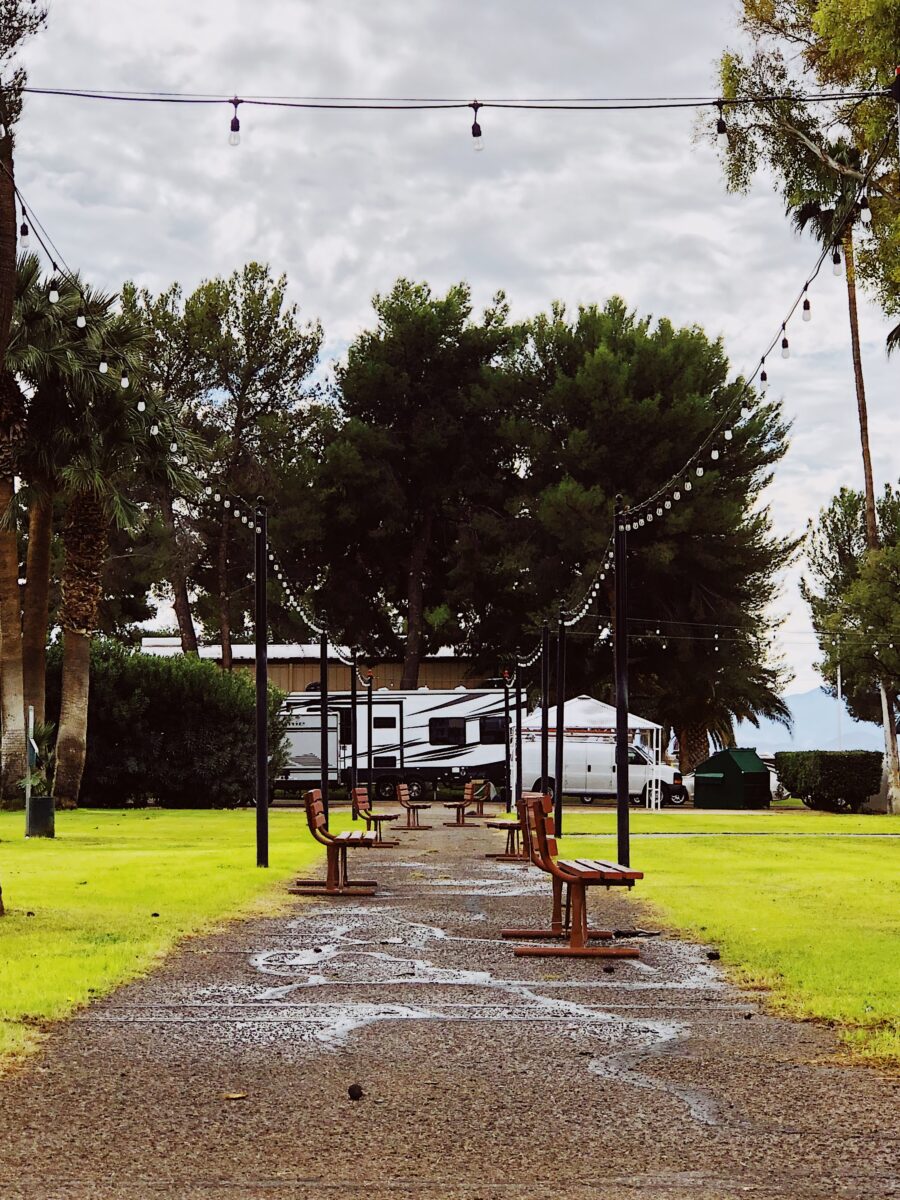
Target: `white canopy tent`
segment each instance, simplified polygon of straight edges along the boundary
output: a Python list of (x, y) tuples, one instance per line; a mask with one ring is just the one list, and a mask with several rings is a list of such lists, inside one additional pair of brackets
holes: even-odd
[[(616, 736), (616, 707), (582, 694), (564, 703), (564, 743), (581, 739), (614, 743)], [(663, 727), (629, 712), (628, 721), (628, 741), (638, 743), (651, 754), (654, 767), (661, 764)], [(648, 807), (660, 808), (661, 804), (661, 792), (658, 772), (654, 772), (647, 794)], [(523, 717), (522, 724), (523, 734), (541, 730), (542, 711), (538, 708)], [(556, 705), (551, 705), (549, 711), (550, 761), (553, 762), (556, 727)], [(513, 774), (515, 770), (515, 757), (513, 749)], [(513, 748), (515, 719), (513, 714)]]

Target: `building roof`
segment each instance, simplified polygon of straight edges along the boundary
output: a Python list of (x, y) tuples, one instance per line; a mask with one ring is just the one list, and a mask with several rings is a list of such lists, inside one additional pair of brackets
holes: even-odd
[[(269, 661), (319, 661), (320, 647), (318, 642), (305, 644), (270, 644), (267, 649)], [(181, 641), (179, 637), (157, 637), (149, 636), (142, 638), (140, 650), (144, 653), (163, 657), (179, 656), (182, 652)], [(232, 644), (232, 656), (235, 661), (255, 662), (255, 646), (251, 644)], [(221, 645), (199, 646), (200, 658), (216, 661), (222, 658)], [(426, 659), (453, 659), (460, 658), (452, 648), (444, 647), (432, 654), (426, 655)], [(328, 645), (328, 658), (338, 662), (338, 650), (344, 658), (349, 657), (350, 651), (344, 647)]]

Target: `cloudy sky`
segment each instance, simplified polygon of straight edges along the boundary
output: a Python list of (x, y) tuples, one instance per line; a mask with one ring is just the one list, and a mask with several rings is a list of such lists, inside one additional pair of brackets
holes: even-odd
[[(488, 110), (482, 113), (485, 151), (473, 154), (469, 110), (417, 113), (241, 110), (242, 145), (228, 147), (229, 107), (121, 104), (31, 96), (18, 134), (17, 171), (22, 191), (70, 263), (96, 283), (115, 290), (126, 277), (158, 290), (177, 278), (186, 289), (255, 257), (288, 274), (294, 297), (308, 316), (321, 316), (333, 357), (369, 318), (371, 297), (401, 274), (426, 279), (437, 289), (467, 278), (480, 305), (502, 287), (518, 317), (560, 299), (573, 306), (619, 293), (635, 308), (722, 334), (736, 371), (751, 368), (774, 333), (815, 258), (815, 247), (790, 232), (770, 183), (762, 179), (750, 197), (725, 194), (714, 147), (693, 141), (693, 112), (569, 114)], [(461, 99), (714, 94), (715, 62), (724, 47), (737, 44), (736, 5), (716, 0), (635, 0), (629, 5), (537, 0), (379, 0), (255, 0), (153, 0), (140, 6), (105, 0), (51, 1), (50, 25), (25, 54), (32, 85), (248, 95), (445, 97)], [(794, 423), (793, 444), (767, 496), (780, 533), (799, 532), (841, 484), (862, 485), (844, 284), (827, 272), (813, 287), (813, 324), (795, 327), (790, 362), (775, 362), (769, 376)], [(900, 476), (900, 419), (895, 366), (883, 354), (886, 324), (871, 306), (862, 315), (876, 485)], [(814, 643), (793, 571), (785, 581), (781, 643), (796, 674), (790, 692), (816, 687)]]

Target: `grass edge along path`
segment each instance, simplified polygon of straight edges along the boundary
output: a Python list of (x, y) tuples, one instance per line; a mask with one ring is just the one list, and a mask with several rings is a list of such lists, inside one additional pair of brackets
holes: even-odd
[(287, 908), (288, 896), (277, 885), (324, 856), (310, 836), (303, 811), (270, 811), (270, 868), (255, 867), (255, 810), (84, 810), (56, 814), (56, 839), (24, 839), (24, 813), (0, 813), (0, 876), (6, 913), (0, 920), (0, 1071), (40, 1048), (49, 1023), (69, 1016), (84, 1005), (149, 972), (182, 940), (211, 931), (228, 921)]
[[(772, 834), (764, 837), (634, 837), (631, 864), (647, 873), (632, 896), (647, 903), (665, 926), (719, 949), (723, 966), (734, 983), (764, 992), (768, 1008), (784, 1015), (825, 1022), (834, 1028), (852, 1056), (885, 1065), (900, 1066), (900, 839), (839, 836), (857, 831), (861, 821), (869, 833), (900, 833), (900, 822), (890, 817), (847, 817), (814, 813), (802, 814), (804, 837), (797, 837), (793, 818), (782, 824), (770, 814), (632, 813), (635, 833), (706, 831), (711, 823), (724, 829)], [(566, 833), (590, 832), (591, 837), (561, 838), (561, 857), (615, 857), (615, 838), (601, 835), (614, 827), (614, 814), (571, 814)]]

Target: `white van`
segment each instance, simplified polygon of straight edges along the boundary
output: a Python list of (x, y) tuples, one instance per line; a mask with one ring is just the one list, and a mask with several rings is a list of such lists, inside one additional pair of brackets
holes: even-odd
[[(595, 797), (614, 797), (617, 792), (617, 781), (614, 742), (567, 734), (564, 740), (564, 769), (563, 794), (579, 795), (585, 803), (591, 803)], [(682, 805), (689, 799), (680, 772), (665, 764), (654, 765), (650, 753), (635, 742), (628, 746), (629, 778), (629, 797), (633, 805), (646, 803), (648, 790), (652, 790), (652, 779), (659, 778), (660, 798), (663, 804)], [(526, 790), (540, 790), (541, 741), (539, 732), (523, 728), (522, 749), (523, 785)], [(551, 734), (549, 750), (549, 791), (555, 792), (554, 768), (555, 740)]]

